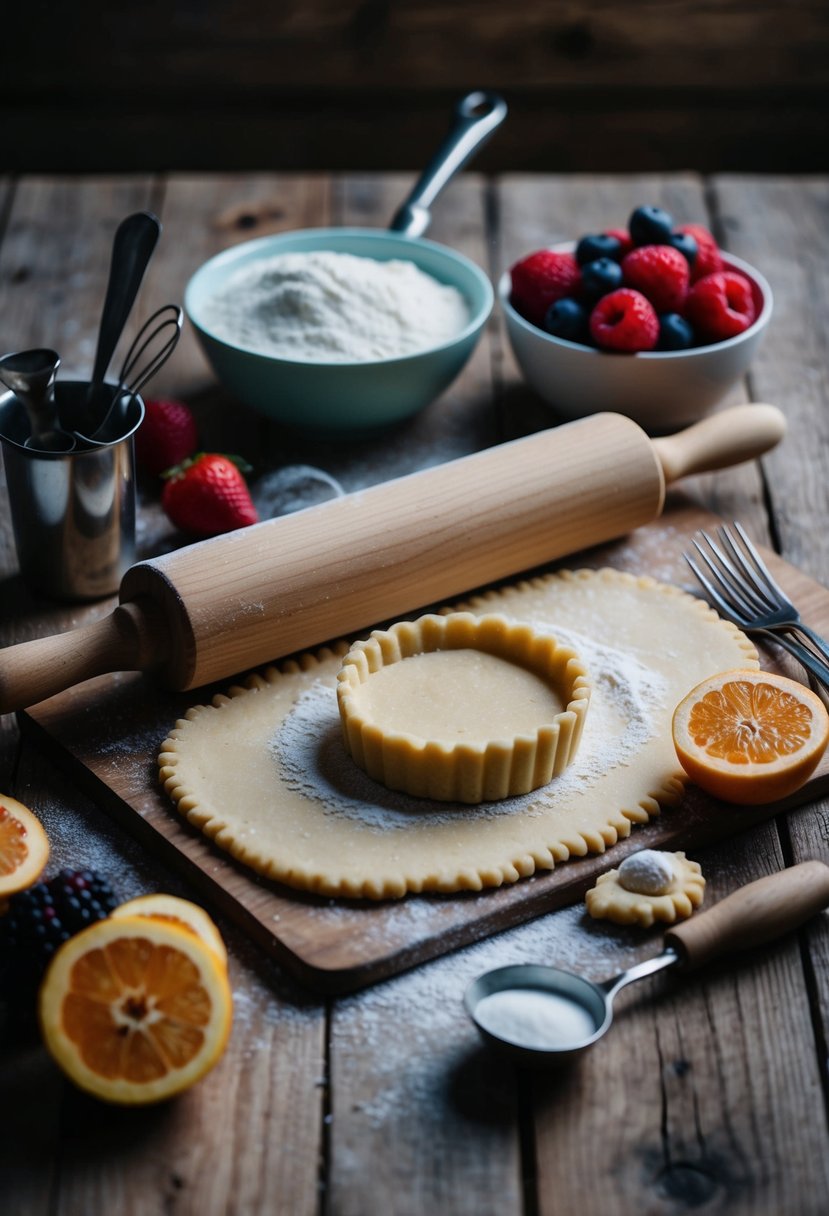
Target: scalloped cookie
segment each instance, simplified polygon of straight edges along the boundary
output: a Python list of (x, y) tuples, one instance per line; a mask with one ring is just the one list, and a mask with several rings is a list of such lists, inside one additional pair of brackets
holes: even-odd
[(421, 891), (451, 892), (496, 887), (551, 868), (570, 857), (601, 852), (680, 797), (685, 780), (672, 744), (670, 722), (674, 706), (700, 679), (729, 667), (758, 666), (755, 648), (734, 626), (722, 621), (703, 601), (651, 579), (605, 570), (565, 572), (523, 582), (468, 601), (460, 607), (479, 616), (495, 612), (549, 634), (579, 654), (591, 676), (590, 707), (576, 758), (561, 775), (531, 793), (476, 805), (444, 803), (387, 790), (357, 767), (343, 745), (335, 685), (347, 643), (263, 671), (179, 720), (162, 746), (159, 762), (161, 781), (181, 814), (240, 862), (281, 883), (331, 896), (383, 899)]
[(684, 852), (670, 852), (647, 849), (630, 854), (617, 869), (609, 870), (598, 878), (595, 887), (586, 892), (585, 901), (590, 916), (597, 919), (607, 919), (619, 924), (638, 924), (649, 929), (656, 920), (668, 924), (689, 917), (703, 902), (705, 881), (699, 864), (686, 858)]

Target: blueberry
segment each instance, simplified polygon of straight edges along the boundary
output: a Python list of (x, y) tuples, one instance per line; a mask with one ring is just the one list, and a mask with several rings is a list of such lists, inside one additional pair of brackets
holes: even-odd
[(622, 249), (622, 244), (619, 239), (607, 234), (595, 234), (582, 237), (577, 246), (575, 254), (577, 263), (581, 266), (602, 258), (619, 259)]
[(544, 322), (544, 329), (552, 335), (566, 340), (581, 343), (588, 343), (588, 311), (580, 304), (571, 298), (563, 298), (553, 303), (547, 311)]
[(669, 213), (655, 206), (641, 206), (632, 213), (629, 223), (629, 233), (636, 246), (652, 244), (669, 244), (673, 234), (674, 222)]
[(583, 266), (581, 271), (582, 279), (582, 288), (586, 296), (594, 301), (622, 286), (623, 272), (619, 263), (609, 258), (600, 258)]
[(677, 232), (672, 234), (668, 244), (682, 253), (688, 262), (690, 267), (693, 267), (695, 261), (698, 253), (698, 244), (695, 238), (691, 235), (686, 233)]
[(693, 346), (695, 341), (694, 331), (688, 322), (678, 314), (668, 313), (660, 316), (659, 320), (660, 325), (657, 349), (663, 351), (671, 351), (684, 350)]

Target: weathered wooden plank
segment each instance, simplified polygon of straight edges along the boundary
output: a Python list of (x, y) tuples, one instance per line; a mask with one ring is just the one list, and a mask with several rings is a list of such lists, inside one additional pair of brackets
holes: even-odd
[[(645, 996), (626, 1016), (625, 1031), (590, 1057), (582, 1071), (557, 1091), (538, 1085), (539, 1211), (612, 1210), (621, 1193), (630, 1208), (668, 1214), (692, 1203), (748, 1212), (785, 1210), (801, 1197), (797, 1169), (789, 1167), (788, 1115), (775, 1118), (766, 1113), (794, 1103), (803, 1119), (819, 1120), (813, 1151), (822, 1137), (822, 1097), (813, 1056), (797, 1056), (776, 1039), (798, 1042), (811, 1039), (810, 1014), (803, 993), (797, 948), (791, 945), (773, 982), (799, 997), (786, 1012), (795, 1025), (765, 1027), (760, 1047), (749, 1029), (740, 1048), (740, 1068), (722, 1064), (731, 1047), (734, 1002), (762, 1004), (755, 977), (738, 971), (733, 992), (728, 981), (706, 984), (706, 1001), (686, 989), (652, 1011)], [(531, 180), (504, 188), (502, 265), (520, 255), (515, 243), (532, 232), (529, 248), (559, 237), (619, 223), (640, 202), (657, 202), (680, 219), (713, 223), (724, 246), (753, 261), (761, 260), (729, 241), (730, 230), (708, 213), (700, 183), (685, 179), (659, 181), (590, 179), (563, 182)], [(762, 486), (757, 467), (752, 466), (696, 481), (690, 488), (697, 501), (740, 517), (757, 537), (765, 535), (766, 522)], [(733, 868), (742, 846), (734, 842), (713, 857), (728, 866), (731, 884), (757, 876), (756, 864)], [(590, 1130), (599, 1093), (603, 1105), (602, 1152), (597, 1161)], [(758, 831), (766, 850), (776, 852), (774, 828)], [(822, 1165), (811, 1167), (814, 1187), (825, 1188)], [(790, 1088), (790, 1068), (799, 1068), (798, 1081)], [(759, 395), (774, 401), (774, 392), (762, 387)], [(632, 1092), (651, 1101), (625, 1101)], [(745, 391), (740, 385), (731, 396), (739, 400)], [(770, 1053), (770, 1076), (763, 1074)], [(538, 228), (543, 215), (547, 233)]]
[(477, 1050), (475, 1033), (461, 1006), (463, 990), (499, 953), (486, 944), (428, 965), (335, 1006), (331, 1034), (331, 1113), (328, 1203), (337, 1216), (364, 1216), (368, 1213), (393, 1212), (395, 1216), (419, 1216), (427, 1211), (469, 1216), (496, 1210), (504, 1216), (518, 1216), (523, 1212), (516, 1084), (510, 1069)]
[[(789, 432), (783, 446), (765, 459), (769, 480), (768, 495), (776, 537), (781, 552), (826, 585), (829, 580), (829, 543), (823, 523), (829, 512), (829, 497), (824, 454), (828, 437), (829, 373), (826, 362), (829, 330), (826, 275), (815, 271), (829, 257), (829, 233), (825, 219), (829, 210), (829, 180), (822, 178), (782, 182), (766, 179), (723, 177), (715, 182), (722, 223), (738, 253), (762, 267), (775, 291), (775, 310), (769, 332), (751, 371), (755, 391), (775, 396), (788, 415)], [(819, 1057), (825, 1062), (829, 1008), (827, 973), (829, 946), (826, 932), (814, 925), (807, 931), (804, 958), (812, 998)], [(786, 855), (796, 862), (812, 857), (829, 859), (826, 830), (827, 802), (822, 801), (787, 817), (782, 837)], [(751, 197), (750, 209), (741, 201)]]
[[(167, 97), (187, 98), (210, 81), (213, 95), (230, 100), (242, 91), (338, 89), (347, 94), (412, 89), (434, 90), (497, 76), (500, 86), (544, 90), (551, 86), (686, 89), (699, 93), (827, 84), (826, 55), (829, 33), (825, 10), (809, 0), (791, 0), (784, 23), (773, 0), (739, 0), (724, 14), (720, 6), (679, 0), (669, 6), (634, 0), (623, 8), (607, 0), (554, 8), (537, 1), (507, 12), (494, 0), (458, 0), (450, 6), (412, 0), (401, 6), (327, 0), (299, 0), (264, 10), (254, 2), (235, 6), (232, 14), (214, 0), (193, 11), (178, 3), (150, 25), (136, 22), (130, 6), (114, 16), (103, 37), (92, 0), (80, 0), (73, 15), (54, 13), (54, 53), (47, 47), (9, 64), (8, 90), (49, 99), (57, 90), (68, 98), (107, 93), (126, 99), (147, 82), (146, 63), (154, 63), (153, 86)], [(19, 12), (9, 14), (10, 34), (28, 51), (37, 32), (36, 23)], [(215, 71), (222, 50), (245, 75)]]
[[(0, 1174), (20, 1206), (8, 1210), (22, 1213), (119, 1211), (134, 1216), (147, 1216), (173, 1204), (181, 1211), (240, 1216), (269, 1210), (274, 1195), (296, 1216), (312, 1216), (317, 1210), (317, 1161), (321, 1145), (324, 1096), (325, 1006), (294, 987), (233, 928), (219, 920), (229, 951), (235, 1022), (226, 1053), (210, 1075), (173, 1103), (132, 1111), (97, 1104), (64, 1083), (34, 1034), (12, 1039), (9, 1064), (0, 1069), (0, 1099), (15, 1115), (13, 1134), (0, 1143)], [(67, 787), (38, 751), (25, 747), (14, 793), (39, 815), (49, 835), (52, 852), (47, 874), (63, 866), (96, 868), (107, 874), (121, 900), (156, 889), (192, 898), (187, 887), (101, 815), (98, 807)]]
[[(778, 944), (718, 963), (701, 972), (642, 982), (622, 995), (612, 1030), (557, 1086), (540, 1079), (536, 1087), (539, 1213), (544, 1216), (562, 1212), (640, 1211), (665, 1216), (696, 1208), (707, 1212), (769, 1216), (785, 1212), (816, 1216), (824, 1211), (829, 1174), (826, 1158), (823, 1099), (797, 938), (794, 934)], [(708, 880), (706, 905), (783, 864), (773, 824), (746, 837), (697, 855)], [(593, 964), (585, 960), (585, 971), (597, 978)], [(827, 936), (825, 924), (809, 931)]]
[(827, 517), (829, 470), (824, 456), (829, 440), (829, 369), (825, 358), (829, 340), (829, 285), (819, 269), (829, 257), (829, 178), (785, 180), (723, 176), (715, 180), (721, 220), (730, 248), (763, 270), (775, 293), (775, 309), (767, 336), (756, 357), (750, 376), (755, 393), (778, 403), (786, 412), (790, 428), (784, 444), (766, 458), (770, 484), (770, 500), (782, 555), (819, 579), (829, 580), (829, 531), (818, 522)]
[[(15, 1111), (17, 1132), (0, 1163), (20, 1212), (179, 1211), (317, 1211), (317, 1164), (329, 1183), (323, 1207), (336, 1213), (506, 1212), (616, 1211), (620, 1206), (667, 1216), (694, 1206), (706, 1211), (818, 1214), (826, 1191), (825, 1121), (818, 1060), (805, 997), (811, 984), (816, 1010), (829, 1007), (826, 973), (829, 944), (823, 919), (806, 930), (808, 985), (793, 940), (688, 980), (645, 981), (626, 996), (611, 1034), (575, 1071), (537, 1084), (538, 1127), (535, 1153), (520, 1132), (520, 1090), (510, 1070), (482, 1053), (459, 1005), (465, 983), (492, 964), (542, 958), (601, 978), (656, 950), (658, 937), (584, 924), (578, 909), (568, 909), (429, 965), (336, 1006), (331, 1031), (331, 1089), (329, 1134), (323, 1135), (323, 1015), (318, 1003), (306, 1004), (225, 926), (234, 965), (237, 1023), (229, 1054), (217, 1070), (181, 1101), (151, 1112), (109, 1112), (66, 1093), (60, 1126), (61, 1082), (39, 1049), (14, 1046), (0, 1070), (3, 1108)], [(292, 210), (270, 218), (271, 181), (220, 184), (202, 178), (155, 197), (166, 228), (140, 307), (141, 313), (180, 290), (187, 272), (224, 239), (243, 239), (273, 222), (294, 226)], [(99, 863), (141, 890), (162, 882), (157, 862), (147, 864), (28, 748), (14, 790), (46, 817), (58, 859)], [(702, 855), (712, 898), (782, 862), (772, 827)], [(182, 346), (157, 387), (192, 395), (212, 439), (238, 423), (192, 346)], [(388, 459), (397, 467), (466, 438), (451, 417), (477, 423), (475, 367), (470, 385), (458, 386), (457, 415), (437, 409), (438, 430), (419, 432), (416, 446), (389, 441)], [(353, 180), (347, 195), (295, 204), (329, 217), (384, 223), (402, 180), (383, 182), (372, 211), (370, 186)], [(788, 531), (807, 557), (819, 513), (817, 475), (799, 491), (793, 479), (819, 467), (819, 449), (798, 434), (799, 457), (785, 491), (804, 513)], [(744, 476), (718, 474), (699, 495), (717, 494), (742, 519), (762, 524), (762, 489), (751, 469)], [(19, 586), (0, 602), (5, 638), (12, 640), (54, 627), (54, 608), (42, 602), (19, 608)], [(801, 811), (790, 819), (794, 856), (826, 856), (824, 806)], [(751, 395), (772, 400), (794, 372), (789, 354), (766, 347)], [(374, 456), (341, 453), (343, 476), (383, 476), (380, 446)], [(725, 224), (726, 245), (765, 268), (753, 227), (737, 235)], [(550, 422), (547, 407), (529, 406), (505, 418), (514, 433)], [(448, 193), (459, 226), (447, 231), (437, 216), (434, 238), (460, 245), (472, 190), (458, 208)], [(590, 205), (587, 182), (561, 214), (565, 236)], [(818, 403), (793, 416), (793, 427), (820, 427)], [(226, 235), (200, 242), (215, 213), (226, 214)], [(249, 228), (236, 209), (259, 198), (263, 211)], [(527, 208), (527, 233), (537, 233), (545, 199)], [(802, 285), (784, 293), (787, 311), (806, 307)], [(772, 504), (786, 474), (769, 465)], [(59, 1181), (50, 1169), (61, 1140), (65, 1154)], [(810, 352), (808, 380), (826, 373)], [(759, 205), (760, 229), (768, 234), (767, 207)], [(278, 438), (265, 427), (264, 450)], [(669, 197), (655, 178), (656, 201)], [(791, 327), (794, 350), (802, 326)]]
[(485, 84), (507, 92), (514, 106), (510, 138), (494, 141), (483, 162), (491, 168), (557, 169), (714, 168), (819, 168), (825, 144), (828, 24), (824, 7), (811, 0), (790, 0), (783, 22), (774, 0), (715, 3), (591, 0), (580, 5), (550, 5), (537, 0), (511, 11), (491, 0), (438, 5), (421, 0), (400, 4), (358, 0), (339, 5), (327, 0), (262, 7), (252, 3), (155, 6), (151, 22), (137, 20), (134, 5), (118, 6), (103, 28), (92, 0), (83, 0), (71, 13), (55, 12), (45, 46), (39, 24), (22, 5), (9, 12), (7, 38), (17, 49), (3, 84), (3, 98), (16, 112), (7, 132), (6, 165), (27, 171), (141, 169), (151, 156), (154, 164), (193, 168), (406, 168), (425, 161), (454, 93)]

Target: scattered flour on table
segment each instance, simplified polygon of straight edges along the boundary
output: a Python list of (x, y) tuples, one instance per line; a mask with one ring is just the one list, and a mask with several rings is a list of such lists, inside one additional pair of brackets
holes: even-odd
[[(500, 1103), (509, 1104), (510, 1084), (501, 1094), (497, 1058), (488, 1053), (485, 1067), (470, 1067), (480, 1046), (478, 1032), (462, 1007), (465, 988), (485, 971), (507, 965), (539, 962), (569, 970), (598, 982), (657, 952), (661, 931), (657, 928), (646, 933), (629, 927), (596, 925), (579, 906), (565, 908), (435, 960), (353, 996), (338, 1000), (332, 1027), (332, 1046), (339, 1058), (364, 1062), (369, 1043), (372, 1063), (370, 1088), (362, 1080), (360, 1108), (350, 1108), (347, 1119), (361, 1118), (372, 1130), (394, 1137), (396, 1127), (444, 1125), (448, 1113), (465, 1123), (488, 1125)], [(461, 1076), (475, 1091), (463, 1108), (459, 1108), (457, 1082)], [(440, 903), (418, 897), (418, 904)], [(337, 1121), (336, 1086), (333, 1111)]]
[(548, 786), (524, 795), (473, 806), (420, 799), (386, 789), (359, 769), (344, 748), (334, 687), (320, 680), (303, 692), (269, 744), (286, 786), (312, 799), (329, 812), (350, 818), (369, 830), (388, 831), (507, 815), (539, 813), (549, 802), (593, 784), (611, 768), (626, 764), (654, 732), (655, 711), (664, 701), (664, 678), (627, 654), (561, 628), (554, 629), (558, 639), (572, 646), (586, 663), (593, 687), (584, 733), (574, 763)]
[(407, 260), (380, 261), (334, 251), (283, 253), (239, 269), (204, 306), (204, 322), (218, 337), (256, 352), (294, 360), (318, 362), (363, 362), (405, 355), (450, 341), (469, 323), (469, 308), (458, 289), (442, 284)]

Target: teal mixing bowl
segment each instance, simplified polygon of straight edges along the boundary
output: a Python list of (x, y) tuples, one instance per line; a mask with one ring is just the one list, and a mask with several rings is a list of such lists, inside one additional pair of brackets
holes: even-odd
[[(318, 434), (357, 434), (380, 430), (413, 415), (439, 396), (462, 370), (477, 342), (493, 306), (493, 290), (487, 275), (469, 259), (437, 243), (382, 230), (351, 228), (303, 230), (266, 237), (239, 245), (208, 260), (193, 276), (186, 287), (184, 307), (218, 379), (241, 402), (285, 426)], [(440, 282), (457, 288), (469, 307), (469, 321), (465, 328), (448, 342), (412, 354), (366, 362), (328, 362), (293, 360), (260, 353), (229, 342), (212, 331), (204, 319), (205, 302), (222, 289), (230, 277), (242, 268), (278, 254), (321, 250), (345, 253), (379, 260), (406, 259)]]

